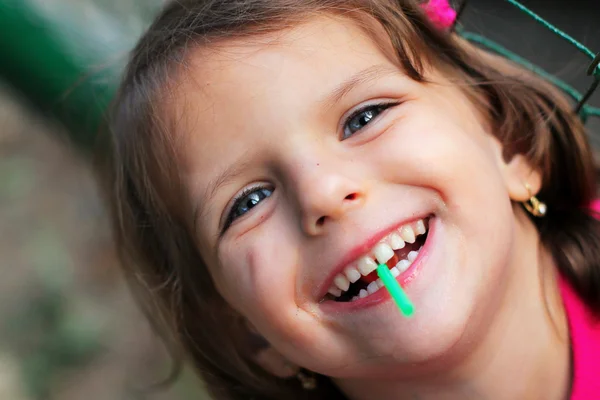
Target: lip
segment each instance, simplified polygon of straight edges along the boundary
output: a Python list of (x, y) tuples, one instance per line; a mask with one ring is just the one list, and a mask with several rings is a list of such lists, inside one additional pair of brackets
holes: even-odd
[[(438, 219), (431, 215), (429, 222), (427, 238), (419, 253), (418, 257), (414, 260), (410, 267), (396, 278), (400, 285), (405, 289), (410, 286), (413, 281), (417, 278), (423, 267), (429, 257), (436, 240)], [(337, 312), (341, 312), (356, 311), (376, 306), (387, 301), (391, 300), (391, 296), (385, 288), (381, 288), (375, 293), (354, 301), (342, 302), (338, 302), (331, 300), (322, 302), (320, 306), (326, 313)]]
[[(410, 224), (422, 219), (430, 218), (430, 223), (435, 217), (431, 214), (427, 214), (427, 215), (411, 219), (394, 225), (374, 235), (366, 241), (359, 245), (353, 248), (344, 256), (339, 264), (332, 271), (319, 289), (319, 300), (323, 299), (331, 286), (336, 275), (342, 272), (349, 264), (370, 251), (382, 239), (398, 228), (402, 226)], [(411, 267), (400, 276), (401, 276), (411, 270), (412, 266)], [(429, 232), (430, 228), (428, 228), (428, 238), (429, 236)], [(417, 258), (415, 262), (419, 259)]]

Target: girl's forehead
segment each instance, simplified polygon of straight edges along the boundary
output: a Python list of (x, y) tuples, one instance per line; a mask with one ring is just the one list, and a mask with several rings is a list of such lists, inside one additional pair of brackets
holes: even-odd
[[(265, 112), (262, 119), (248, 118), (257, 115), (255, 106), (262, 107), (270, 103), (276, 108), (284, 104), (293, 104), (317, 101), (335, 95), (341, 83), (359, 70), (370, 69), (373, 75), (377, 73), (401, 73), (396, 63), (393, 49), (383, 29), (379, 26), (380, 32), (370, 33), (355, 21), (346, 17), (324, 16), (315, 18), (285, 30), (268, 34), (221, 41), (211, 46), (199, 48), (193, 51), (177, 85), (174, 105), (169, 112), (180, 127), (175, 130), (187, 142), (189, 132), (194, 140), (207, 122), (213, 129), (218, 125), (227, 125), (229, 131), (246, 128), (249, 120), (258, 124), (267, 122)], [(223, 114), (228, 114), (235, 109), (235, 118), (223, 118)], [(205, 147), (210, 143), (204, 141)]]
[[(321, 67), (314, 64), (315, 56), (330, 69), (334, 65), (339, 70), (351, 70), (355, 65), (340, 64), (339, 57), (351, 53), (358, 63), (360, 58), (368, 58), (376, 54), (383, 54), (392, 61), (396, 61), (394, 50), (384, 30), (378, 23), (371, 21), (360, 24), (357, 20), (340, 16), (326, 15), (319, 17), (314, 17), (287, 29), (266, 34), (251, 35), (240, 38), (219, 40), (214, 44), (197, 48), (191, 54), (187, 70), (188, 82), (208, 90), (217, 85), (237, 84), (240, 80), (247, 84), (252, 83), (253, 78), (261, 78), (268, 77), (267, 81), (272, 81), (275, 73), (309, 72), (311, 69)], [(298, 64), (298, 68), (289, 68), (294, 64)]]

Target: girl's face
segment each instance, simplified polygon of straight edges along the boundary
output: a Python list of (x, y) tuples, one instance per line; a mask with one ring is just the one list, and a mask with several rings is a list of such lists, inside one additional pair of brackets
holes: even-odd
[[(377, 43), (364, 30), (346, 20), (325, 17), (273, 35), (223, 43), (215, 48), (198, 50), (188, 66), (186, 81), (180, 85), (177, 121), (184, 130), (185, 176), (194, 213), (199, 244), (219, 292), (283, 355), (302, 366), (333, 377), (406, 376), (439, 367), (469, 349), (491, 326), (510, 287), (510, 276), (519, 252), (515, 238), (518, 228), (510, 199), (511, 173), (501, 155), (501, 149), (466, 96), (442, 76), (430, 71), (427, 85), (413, 81), (397, 67), (383, 33)], [(367, 274), (374, 258), (386, 259), (393, 244), (394, 263), (408, 257), (408, 251), (422, 249), (401, 265), (399, 279), (417, 311), (410, 320), (402, 316), (384, 289), (364, 291), (372, 274), (349, 286), (343, 275), (356, 280), (356, 271)], [(411, 232), (419, 236), (412, 244)], [(421, 219), (428, 229), (422, 233)]]

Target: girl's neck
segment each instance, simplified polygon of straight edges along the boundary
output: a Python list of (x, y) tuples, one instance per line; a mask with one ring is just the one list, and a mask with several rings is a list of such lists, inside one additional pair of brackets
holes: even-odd
[(551, 400), (564, 400), (568, 398), (570, 386), (570, 348), (567, 317), (564, 312), (557, 281), (558, 277), (552, 258), (546, 250), (538, 247), (539, 240), (533, 224), (523, 219), (516, 240), (520, 241), (522, 251), (515, 255), (516, 262), (513, 266), (512, 281), (504, 299), (505, 304), (482, 341), (444, 373), (414, 381), (395, 380), (365, 381), (355, 380), (338, 383), (351, 400), (376, 399), (380, 400), (417, 399), (494, 399), (541, 398)]

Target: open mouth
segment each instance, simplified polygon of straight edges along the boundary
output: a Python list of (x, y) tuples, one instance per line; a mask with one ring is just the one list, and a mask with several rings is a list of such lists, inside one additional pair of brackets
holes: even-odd
[(338, 302), (351, 302), (369, 296), (384, 287), (383, 282), (378, 277), (376, 270), (379, 264), (386, 264), (394, 277), (397, 277), (408, 269), (417, 257), (427, 238), (429, 223), (429, 217), (400, 227), (389, 234), (373, 247), (370, 252), (351, 263), (340, 273), (336, 275), (324, 300), (332, 300)]

